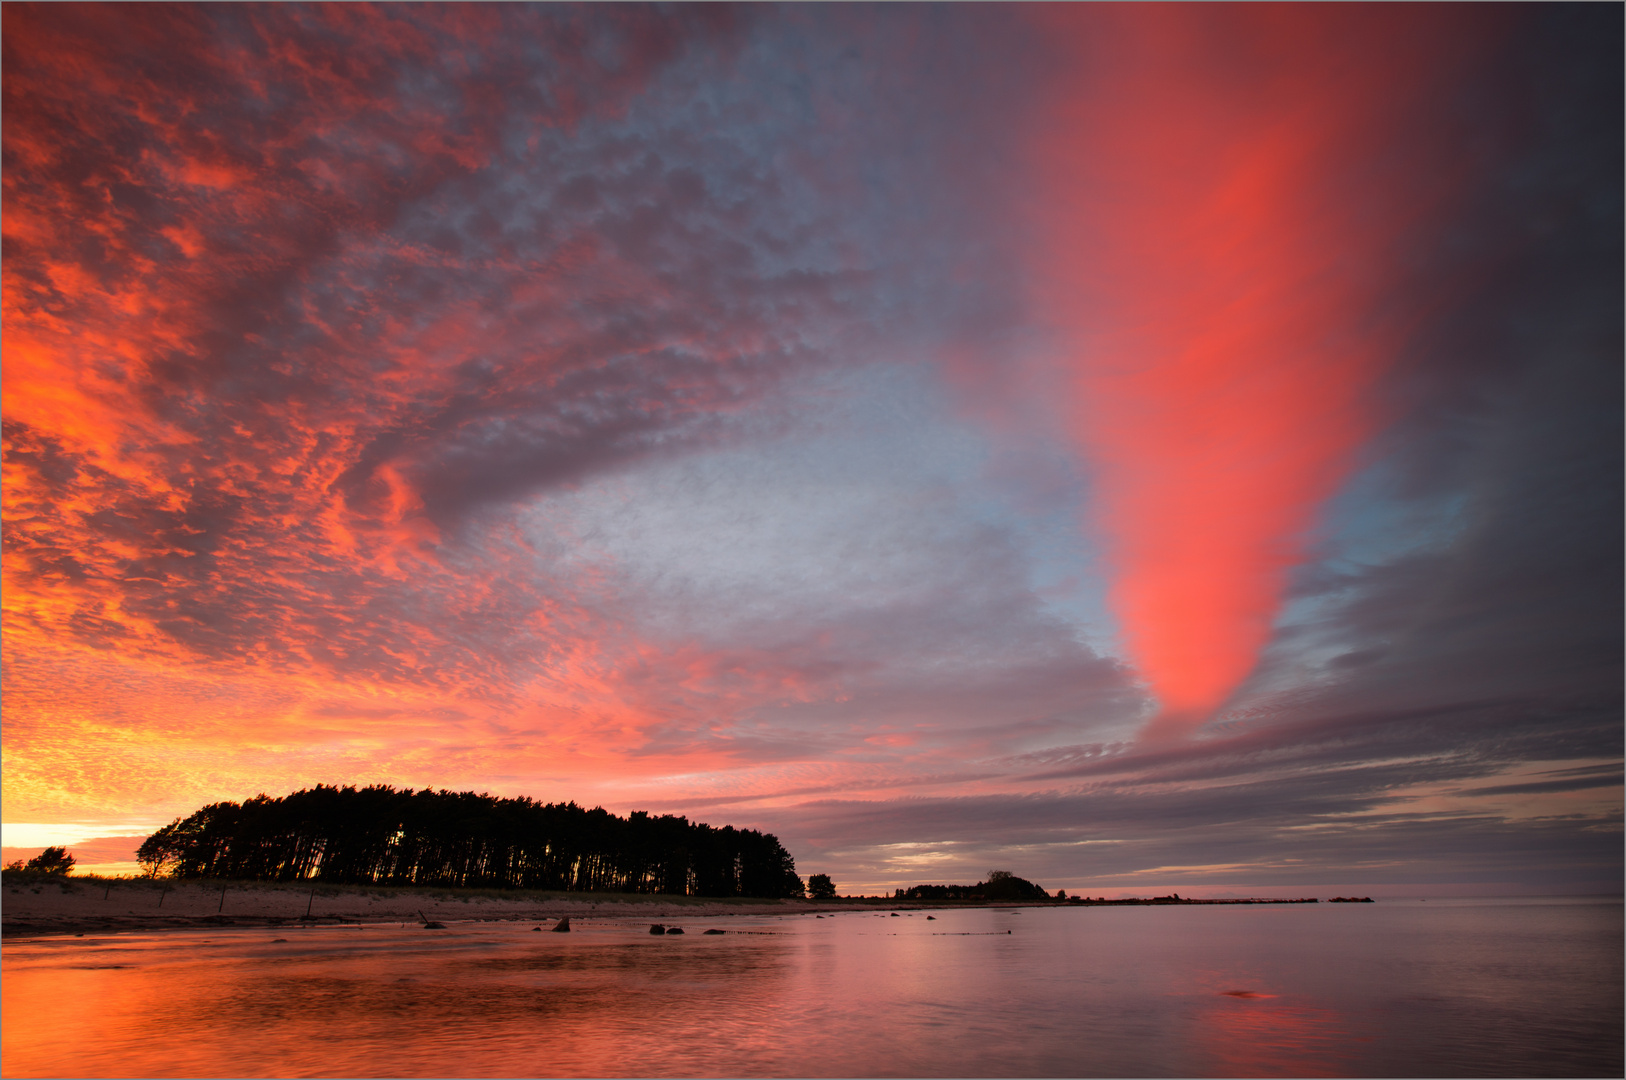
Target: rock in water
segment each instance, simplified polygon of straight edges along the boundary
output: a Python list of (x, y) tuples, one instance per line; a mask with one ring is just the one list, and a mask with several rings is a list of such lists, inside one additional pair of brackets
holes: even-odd
[(661, 924), (651, 924), (649, 931), (650, 934), (655, 935), (661, 935), (665, 933), (665, 927)]
[(666, 929), (665, 932), (668, 935), (680, 935), (686, 932), (680, 927), (673, 926)]
[(569, 917), (563, 917), (551, 930), (551, 932), (561, 933), (564, 932), (570, 932), (571, 929)]
[(711, 928), (704, 931), (704, 934), (709, 935), (718, 935), (725, 934), (727, 931), (716, 928)]

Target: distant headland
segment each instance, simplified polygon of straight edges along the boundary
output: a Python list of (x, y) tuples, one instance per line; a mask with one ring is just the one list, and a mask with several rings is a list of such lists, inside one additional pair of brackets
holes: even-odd
[[(1068, 896), (1065, 890), (1058, 890), (1053, 896), (1039, 885), (1006, 871), (993, 871), (985, 881), (972, 885), (920, 885), (895, 891), (894, 900), (917, 902), (948, 902), (961, 901), (973, 904), (1002, 903), (1049, 903), (1085, 906), (1300, 904), (1319, 903), (1318, 898), (1233, 898), (1211, 899), (1182, 898), (1176, 893), (1158, 897), (1133, 897), (1109, 899), (1105, 897)], [(1370, 897), (1354, 898), (1335, 897), (1329, 903), (1373, 903)]]
[[(1105, 897), (1068, 896), (1063, 889), (1052, 895), (1033, 883), (1003, 871), (995, 871), (986, 882), (968, 886), (954, 885), (924, 885), (895, 890), (894, 899), (915, 902), (947, 902), (962, 901), (972, 905), (995, 903), (1046, 903), (1075, 906), (1221, 905), (1272, 904), (1307, 904), (1321, 902), (1316, 898), (1232, 898), (1210, 899), (1182, 898), (1178, 894), (1156, 897), (1124, 897), (1109, 899)], [(1369, 898), (1340, 898), (1329, 902), (1374, 902)]]
[(468, 792), (320, 785), (275, 799), (263, 794), (242, 803), (215, 802), (158, 830), (141, 845), (136, 856), (148, 877), (363, 886), (401, 886), (611, 893), (655, 893), (673, 896), (776, 899), (806, 895), (793, 860), (773, 834), (693, 823), (684, 817), (634, 812), (624, 819), (601, 809)]

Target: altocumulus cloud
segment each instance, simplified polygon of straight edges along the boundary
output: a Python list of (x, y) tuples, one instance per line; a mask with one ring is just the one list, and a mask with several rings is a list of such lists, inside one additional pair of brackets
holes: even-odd
[[(5, 573), (7, 814), (26, 821), (163, 818), (203, 801), (316, 782), (430, 783), (687, 813), (780, 831), (805, 869), (876, 887), (982, 874), (995, 859), (1050, 885), (1618, 882), (1620, 798), (1620, 139), (1618, 10), (1452, 11), (1421, 19), (1382, 108), (1347, 96), (1280, 43), (1316, 41), (1337, 68), (1410, 17), (1370, 11), (1342, 38), (1308, 16), (1204, 16), (1260, 60), (1245, 71), (1202, 49), (1174, 89), (1218, 102), (1208, 139), (1168, 145), (1213, 163), (1167, 184), (1131, 136), (1137, 116), (1176, 136), (1155, 72), (1179, 35), (1131, 13), (866, 8), (252, 7), (101, 9), (8, 6), (5, 46)], [(1182, 596), (1145, 524), (1171, 520), (1196, 553), (1237, 512), (1263, 522), (1256, 486), (1229, 503), (1160, 480), (1213, 409), (1189, 395), (1107, 440), (1101, 410), (1148, 408), (1140, 390), (1112, 398), (1095, 368), (1103, 341), (1146, 312), (1172, 312), (1166, 344), (1219, 328), (1273, 348), (1344, 333), (1372, 354), (1335, 381), (1286, 365), (1262, 382), (1346, 425), (1323, 459), (1301, 453), (1240, 600), (1147, 622), (1134, 596)], [(1210, 177), (1234, 180), (1257, 246), (1225, 276), (1171, 270), (1159, 229), (1205, 222)], [(1201, 680), (1170, 673), (1169, 625), (1225, 646)], [(1306, 219), (1344, 247), (1347, 266), (1282, 240)], [(1332, 118), (1324, 128), (1266, 106), (1288, 84)], [(1255, 283), (1275, 304), (1227, 306), (1208, 281)], [(1082, 192), (1127, 208), (1108, 233)], [(1117, 51), (1154, 65), (1126, 73), (1104, 60)]]

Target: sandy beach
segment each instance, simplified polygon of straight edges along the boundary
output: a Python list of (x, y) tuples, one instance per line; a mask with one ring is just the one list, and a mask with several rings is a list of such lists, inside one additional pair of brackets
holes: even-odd
[(930, 906), (879, 898), (826, 901), (705, 898), (636, 894), (598, 894), (402, 888), (244, 882), (179, 882), (162, 880), (74, 878), (54, 882), (33, 878), (0, 883), (0, 932), (8, 939), (59, 934), (194, 928), (224, 925), (270, 926), (304, 922), (377, 923), (417, 921), (420, 914), (434, 921), (530, 921), (548, 925), (561, 918), (666, 921), (734, 915), (797, 914), (854, 909), (861, 906), (908, 907)]
[[(1315, 897), (1195, 898), (1174, 896), (1098, 898), (1076, 897), (1066, 901), (861, 897), (821, 900), (686, 897), (669, 895), (333, 885), (83, 877), (57, 878), (27, 876), (7, 878), (0, 887), (0, 933), (9, 938), (71, 933), (169, 929), (226, 925), (273, 926), (294, 923), (372, 923), (486, 921), (555, 922), (559, 919), (654, 922), (733, 915), (791, 915), (860, 910), (929, 911), (962, 908), (1293, 905), (1320, 903)], [(1371, 903), (1370, 898), (1339, 898), (1330, 901)]]

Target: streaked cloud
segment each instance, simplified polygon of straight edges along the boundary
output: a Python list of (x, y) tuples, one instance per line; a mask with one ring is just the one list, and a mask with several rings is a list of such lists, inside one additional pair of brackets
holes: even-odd
[(986, 872), (990, 858), (1047, 883), (1618, 880), (1620, 796), (1620, 139), (1615, 10), (1230, 9), (356, 7), (7, 7), (4, 69), (5, 815), (123, 836), (210, 801), (325, 782), (472, 788), (775, 828), (808, 871), (881, 886)]

